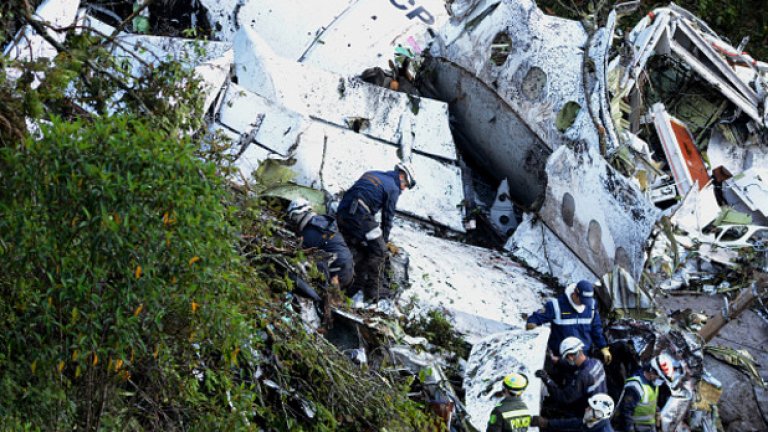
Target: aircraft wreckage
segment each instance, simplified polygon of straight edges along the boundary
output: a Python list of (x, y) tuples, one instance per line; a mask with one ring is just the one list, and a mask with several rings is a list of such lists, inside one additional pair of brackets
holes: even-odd
[[(679, 377), (662, 412), (662, 430), (715, 430), (717, 401), (724, 384), (706, 372), (703, 361), (704, 344), (692, 334), (699, 330), (706, 342), (731, 318), (742, 312), (765, 286), (754, 282), (749, 292), (705, 325), (695, 312), (648, 322), (637, 316), (658, 309), (657, 296), (635, 280), (650, 279), (663, 291), (695, 286), (717, 293), (730, 288), (717, 275), (743, 267), (745, 255), (764, 260), (751, 268), (768, 271), (765, 245), (768, 237), (768, 150), (766, 146), (767, 66), (721, 38), (699, 19), (673, 4), (650, 12), (621, 41), (615, 27), (622, 5), (601, 20), (580, 22), (546, 15), (530, 0), (327, 1), (319, 12), (310, 0), (288, 2), (199, 0), (218, 41), (194, 42), (176, 38), (120, 33), (114, 55), (134, 62), (134, 50), (150, 65), (169, 55), (194, 67), (201, 79), (210, 133), (229, 137), (242, 183), (273, 169), (289, 169), (292, 183), (274, 186), (276, 195), (310, 194), (321, 205), (329, 204), (365, 170), (385, 168), (407, 159), (417, 168), (419, 187), (403, 195), (398, 210), (415, 221), (399, 223), (392, 233), (409, 252), (410, 290), (424, 308), (445, 307), (474, 346), (464, 372), (465, 406), (451, 390), (444, 388), (475, 428), (482, 430), (498, 389), (492, 388), (509, 368), (532, 371), (542, 367), (547, 331), (523, 332), (524, 315), (538, 308), (548, 288), (506, 255), (427, 234), (430, 229), (457, 236), (475, 229), (478, 213), (490, 220), (512, 255), (564, 284), (578, 279), (599, 280), (598, 297), (604, 309), (635, 316), (614, 321), (606, 330), (613, 345), (632, 348), (625, 367), (664, 351), (673, 356)], [(76, 22), (112, 33), (103, 13), (76, 0), (48, 1), (38, 8), (38, 17), (63, 28)], [(54, 57), (55, 51), (29, 28), (3, 51), (14, 58)], [(391, 352), (413, 368), (438, 364), (434, 358), (422, 358), (407, 346)], [(494, 179), (491, 194), (477, 189), (479, 171)], [(338, 310), (338, 316), (360, 329), (371, 322)], [(533, 387), (526, 397), (536, 412), (541, 389)], [(673, 229), (659, 225), (660, 216), (668, 216)], [(59, 41), (64, 34), (50, 32)]]

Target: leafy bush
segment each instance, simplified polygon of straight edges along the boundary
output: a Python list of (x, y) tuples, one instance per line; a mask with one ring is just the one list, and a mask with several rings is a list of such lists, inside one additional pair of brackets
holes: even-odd
[[(0, 147), (0, 257), (6, 266), (0, 280), (0, 382), (0, 417), (16, 415), (42, 427), (55, 419), (62, 430), (76, 424), (93, 431), (107, 417), (136, 416), (143, 421), (181, 425), (195, 419), (199, 413), (224, 412), (227, 374), (206, 377), (204, 389), (193, 372), (204, 364), (208, 373), (233, 359), (244, 336), (236, 301), (243, 293), (240, 260), (233, 246), (237, 238), (224, 203), (228, 196), (214, 165), (197, 158), (194, 144), (156, 130), (151, 123), (122, 115), (85, 122), (54, 120), (42, 129), (41, 139), (28, 138), (17, 146)], [(137, 429), (150, 425), (136, 423)]]

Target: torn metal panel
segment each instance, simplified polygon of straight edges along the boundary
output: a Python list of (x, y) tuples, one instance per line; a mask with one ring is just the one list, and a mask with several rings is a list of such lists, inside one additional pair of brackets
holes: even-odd
[[(485, 430), (491, 411), (501, 399), (502, 381), (507, 374), (514, 372), (525, 374), (529, 380), (529, 384), (522, 397), (532, 415), (538, 415), (541, 407), (542, 381), (534, 377), (535, 371), (543, 367), (545, 358), (549, 329), (544, 326), (531, 330), (515, 330), (488, 336), (473, 346), (467, 365), (464, 382), (466, 408), (473, 426), (480, 430)], [(533, 432), (539, 428), (528, 428)]]
[(654, 119), (654, 124), (680, 195), (685, 195), (697, 183), (700, 190), (709, 183), (709, 175), (700, 154), (686, 125), (668, 114), (663, 104), (657, 102), (651, 109)]
[(625, 309), (649, 309), (653, 307), (653, 302), (646, 291), (641, 288), (629, 274), (622, 268), (616, 267), (613, 271), (600, 278), (599, 284), (595, 286), (599, 298), (604, 306), (607, 306), (606, 310)]
[(223, 56), (203, 63), (195, 67), (195, 73), (201, 79), (200, 90), (205, 96), (201, 112), (206, 113), (224, 88), (229, 78), (231, 65), (233, 60), (233, 51), (229, 50)]
[(478, 9), (484, 9), (491, 2), (498, 3), (498, 0), (445, 0), (445, 6), (453, 20), (461, 20), (468, 16)]
[(722, 166), (732, 173), (739, 173), (754, 167), (759, 167), (765, 164), (768, 159), (768, 147), (756, 140), (745, 143), (729, 141), (724, 134), (724, 130), (720, 127), (713, 129), (707, 148), (707, 154), (711, 167), (717, 167)]
[(729, 46), (732, 52), (738, 51), (719, 39), (702, 21), (683, 9), (673, 5), (668, 8), (658, 8), (641, 20), (629, 34), (629, 41), (634, 49), (635, 55), (625, 69), (620, 85), (623, 92), (628, 93), (637, 83), (650, 57), (655, 54), (672, 55), (681, 59), (702, 78), (716, 88), (727, 99), (759, 124), (765, 125), (763, 116), (758, 107), (763, 100), (751, 86), (751, 81), (758, 81), (757, 86), (762, 88), (763, 80), (759, 75), (737, 74), (729, 62), (730, 58), (726, 54)]
[(235, 84), (229, 84), (226, 90), (218, 119), (220, 123), (230, 129), (240, 134), (249, 134), (254, 142), (282, 156), (288, 156), (304, 130), (308, 126), (304, 117), (297, 113), (280, 106)]
[(768, 168), (760, 167), (753, 167), (725, 181), (724, 186), (726, 199), (738, 210), (745, 211), (752, 215), (753, 219), (756, 224), (768, 225)]
[(746, 83), (742, 82), (725, 61), (697, 31), (692, 28), (685, 20), (675, 20), (671, 30), (672, 34), (670, 44), (672, 51), (684, 60), (707, 81), (721, 91), (723, 95), (756, 121), (762, 123), (762, 118), (757, 107), (758, 99), (755, 93)]
[(527, 213), (523, 215), (523, 220), (505, 244), (505, 249), (534, 269), (543, 274), (550, 274), (557, 278), (558, 282), (565, 286), (576, 280), (594, 280), (600, 277), (591, 270), (540, 220), (536, 220), (532, 214)]
[(277, 56), (254, 30), (244, 26), (235, 36), (234, 43), (238, 83), (249, 90), (286, 107), (315, 119), (325, 121), (342, 128), (346, 128), (383, 142), (419, 153), (438, 157), (448, 161), (455, 161), (457, 156), (448, 121), (448, 107), (445, 103), (400, 93), (364, 82), (356, 78), (350, 78)]
[[(413, 215), (423, 220), (438, 223), (460, 232), (464, 231), (461, 207), (463, 199), (463, 191), (460, 169), (456, 166), (449, 164), (418, 154), (413, 154), (411, 161), (418, 183), (417, 187), (402, 193), (398, 201), (398, 211)], [(326, 142), (321, 175), (323, 187), (333, 193), (343, 190), (351, 186), (363, 172), (372, 169), (391, 170), (399, 160), (395, 147), (371, 140), (362, 140), (360, 136), (349, 130), (331, 128), (324, 128)], [(296, 158), (300, 160), (305, 148), (303, 139), (296, 152)]]
[[(378, 66), (386, 68), (396, 46), (401, 45), (418, 53), (425, 48), (430, 38), (427, 29), (439, 27), (449, 19), (443, 0), (398, 1), (360, 0), (328, 0), (319, 8), (314, 0), (297, 0), (289, 2), (272, 2), (264, 0), (252, 0), (245, 2), (238, 0), (200, 0), (208, 12), (209, 21), (216, 24), (219, 40), (232, 40), (238, 28), (250, 27), (261, 35), (281, 57), (313, 65), (342, 74), (358, 73), (369, 67)], [(297, 11), (313, 11), (310, 13), (297, 13)]]
[(451, 315), (455, 330), (465, 335), (466, 339), (471, 343), (491, 333), (506, 330), (510, 327), (524, 328), (526, 315), (541, 307), (542, 297), (550, 295), (549, 287), (530, 275), (526, 268), (499, 252), (433, 236), (422, 227), (396, 219), (391, 236), (393, 242), (408, 251), (410, 258), (409, 266), (410, 288), (403, 293), (399, 302), (404, 306), (413, 302), (418, 310), (444, 309)]
[(560, 147), (550, 158), (547, 164), (548, 181), (545, 200), (538, 213), (542, 220), (563, 243), (598, 277), (612, 270), (614, 266), (621, 266), (637, 279), (642, 271), (644, 263), (644, 244), (654, 225), (659, 213), (648, 201), (635, 185), (619, 174), (601, 157), (593, 152), (576, 153), (565, 147)]
[[(307, 117), (271, 102), (235, 84), (229, 84), (219, 116), (220, 124), (236, 133), (246, 135), (251, 146), (260, 146), (284, 157), (295, 159), (293, 169), (296, 174), (296, 182), (302, 185), (326, 190), (333, 194), (341, 192), (352, 185), (363, 172), (370, 170), (391, 170), (400, 159), (397, 154), (398, 148), (343, 128)], [(459, 207), (463, 200), (463, 190), (460, 171), (457, 166), (439, 161), (419, 154), (413, 154), (411, 160), (419, 183), (417, 187), (402, 194), (398, 204), (398, 210), (426, 221), (437, 223), (457, 231), (463, 231), (462, 213)]]
[[(12, 41), (4, 48), (3, 55), (13, 60), (21, 60), (30, 61), (45, 58), (52, 60), (57, 54), (56, 49), (40, 35), (28, 25), (19, 31)], [(81, 0), (45, 0), (36, 10), (33, 18), (50, 24), (54, 29), (47, 29), (48, 36), (60, 43), (64, 41), (67, 33), (55, 31), (55, 29), (69, 26), (75, 22)]]
[(700, 236), (703, 229), (717, 218), (720, 212), (720, 207), (715, 196), (714, 185), (711, 183), (702, 189), (691, 188), (683, 200), (680, 206), (672, 217), (671, 222), (688, 233)]
[(635, 86), (645, 68), (647, 61), (652, 55), (657, 53), (662, 54), (669, 52), (669, 36), (667, 28), (670, 18), (670, 12), (665, 9), (656, 9), (652, 15), (647, 15), (641, 19), (629, 33), (628, 38), (633, 47), (634, 55), (629, 65), (626, 66), (619, 85), (624, 91)]

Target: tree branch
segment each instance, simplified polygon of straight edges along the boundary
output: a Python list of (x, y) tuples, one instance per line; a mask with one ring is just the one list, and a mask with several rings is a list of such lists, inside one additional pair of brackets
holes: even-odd
[[(137, 102), (140, 107), (148, 113), (153, 113), (153, 111), (147, 107), (143, 100), (137, 95), (131, 87), (126, 84), (123, 80), (107, 70), (102, 68), (89, 59), (84, 59), (85, 64), (94, 71), (107, 77), (114, 81), (120, 89), (124, 91), (133, 99)], [(24, 19), (38, 34), (55, 48), (59, 53), (68, 51), (63, 45), (48, 34), (44, 24), (40, 21), (32, 17), (32, 8), (27, 0), (23, 0), (25, 8), (24, 13)], [(86, 84), (91, 85), (87, 79)]]

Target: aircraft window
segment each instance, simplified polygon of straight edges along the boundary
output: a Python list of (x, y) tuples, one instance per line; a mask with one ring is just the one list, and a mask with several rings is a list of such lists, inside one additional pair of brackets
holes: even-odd
[(504, 64), (509, 56), (512, 43), (511, 38), (506, 33), (500, 32), (493, 39), (491, 47), (491, 60), (496, 66), (500, 66)]
[(563, 220), (569, 227), (573, 226), (575, 210), (575, 201), (573, 197), (570, 193), (565, 193), (562, 199), (561, 211)]
[(732, 226), (727, 228), (724, 233), (720, 236), (719, 241), (732, 241), (737, 240), (742, 237), (746, 233), (748, 228), (744, 226)]
[(588, 242), (591, 250), (595, 253), (599, 253), (602, 249), (601, 228), (600, 224), (596, 221), (592, 220), (589, 224), (587, 236)]

